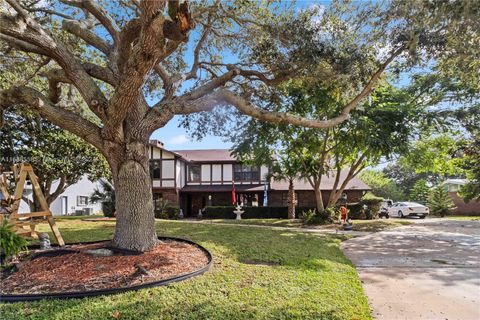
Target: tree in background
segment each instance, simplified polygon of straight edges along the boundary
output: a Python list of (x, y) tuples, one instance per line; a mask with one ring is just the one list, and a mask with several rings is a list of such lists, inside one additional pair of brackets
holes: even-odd
[(423, 179), (433, 185), (438, 184), (444, 177), (466, 178), (470, 181), (460, 190), (459, 195), (466, 201), (480, 197), (479, 171), (480, 163), (478, 154), (480, 137), (479, 125), (480, 119), (480, 83), (464, 73), (456, 74), (444, 69), (439, 73), (425, 73), (412, 75), (413, 82), (403, 90), (413, 97), (415, 104), (431, 111), (426, 114), (421, 133), (416, 141), (412, 143), (412, 153), (401, 158), (395, 164), (387, 167), (384, 172), (396, 181), (403, 190), (408, 193), (414, 187), (415, 183)]
[[(113, 242), (114, 246), (139, 251), (148, 250), (157, 243), (148, 157), (148, 140), (153, 131), (164, 126), (176, 115), (187, 115), (201, 112), (210, 122), (214, 117), (210, 111), (230, 106), (244, 114), (275, 123), (288, 123), (313, 128), (331, 128), (348, 119), (350, 113), (367, 97), (387, 67), (401, 56), (399, 69), (405, 71), (416, 65), (435, 65), (441, 70), (476, 76), (476, 55), (478, 47), (477, 8), (464, 1), (444, 2), (433, 5), (427, 2), (395, 2), (356, 6), (342, 3), (330, 5), (319, 17), (317, 12), (295, 10), (274, 2), (239, 1), (229, 2), (216, 1), (194, 2), (125, 0), (117, 2), (82, 0), (47, 1), (48, 8), (38, 6), (38, 1), (6, 0), (7, 5), (0, 7), (0, 40), (9, 47), (3, 51), (6, 63), (1, 66), (7, 68), (18, 58), (34, 62), (37, 68), (25, 78), (42, 78), (48, 85), (48, 90), (23, 81), (10, 83), (0, 93), (0, 114), (12, 106), (28, 108), (54, 124), (80, 137), (95, 146), (105, 157), (109, 164), (116, 193), (117, 222)], [(260, 103), (257, 89), (276, 85), (316, 69), (325, 80), (338, 80), (344, 83), (344, 92), (348, 96), (339, 113), (324, 119), (325, 115), (305, 117), (270, 110)], [(95, 121), (86, 117), (66, 99), (64, 87), (69, 85), (78, 92), (85, 104), (95, 115)]]
[[(288, 199), (287, 203), (288, 213), (288, 219), (295, 219), (296, 215), (295, 208), (297, 201), (295, 194), (294, 184), (294, 180), (297, 178), (300, 167), (300, 165), (295, 157), (291, 157), (287, 154), (277, 154), (277, 157), (275, 157), (271, 164), (272, 173), (273, 179), (281, 181), (282, 180), (287, 180), (289, 185), (288, 190)], [(259, 160), (257, 157), (257, 161)]]
[(401, 192), (402, 196), (398, 201), (402, 201), (405, 200), (415, 184), (419, 180), (425, 180), (431, 185), (437, 184), (440, 178), (437, 174), (433, 174), (429, 172), (419, 173), (416, 172), (415, 169), (408, 167), (399, 161), (395, 161), (385, 167), (382, 171), (383, 174), (394, 183), (400, 192)]
[(480, 129), (479, 125), (480, 121), (480, 106), (477, 99), (476, 104), (468, 108), (457, 110), (454, 116), (466, 129), (469, 135), (461, 142), (460, 149), (464, 155), (463, 161), (460, 165), (464, 171), (465, 175), (468, 180), (467, 184), (462, 187), (459, 191), (459, 195), (463, 197), (466, 202), (473, 201), (480, 201)]
[[(415, 110), (405, 102), (405, 97), (391, 86), (385, 85), (376, 90), (372, 95), (370, 101), (351, 113), (350, 121), (326, 130), (309, 129), (287, 125), (273, 125), (255, 120), (251, 120), (233, 132), (237, 133), (231, 137), (235, 145), (235, 151), (241, 155), (256, 158), (257, 163), (268, 161), (268, 154), (274, 153), (294, 164), (297, 178), (303, 178), (310, 184), (315, 194), (316, 206), (318, 212), (335, 205), (351, 180), (355, 177), (368, 165), (377, 163), (382, 157), (387, 157), (404, 151), (414, 131), (413, 124), (421, 114), (421, 110)], [(324, 86), (311, 80), (292, 82), (283, 88), (288, 98), (279, 103), (275, 108), (298, 116), (335, 113), (341, 102), (342, 96), (337, 88), (323, 90)], [(334, 184), (328, 199), (323, 200), (320, 188), (322, 181), (326, 176), (334, 176)], [(395, 119), (403, 119), (402, 123)], [(324, 206), (324, 200), (328, 203)]]
[(365, 170), (360, 173), (359, 178), (372, 188), (372, 193), (377, 196), (381, 197), (385, 199), (392, 199), (394, 202), (406, 200), (406, 194), (399, 187), (395, 181), (387, 177), (384, 173), (380, 171), (370, 170)]
[[(424, 190), (430, 185), (436, 185), (446, 178), (451, 177), (461, 178), (464, 174), (464, 170), (460, 167), (463, 162), (463, 154), (458, 144), (465, 138), (454, 131), (449, 126), (445, 128), (437, 134), (430, 134), (436, 127), (429, 126), (427, 129), (420, 129), (421, 137), (410, 142), (406, 153), (400, 155), (395, 163), (388, 165), (382, 172), (396, 183), (400, 190), (412, 200), (423, 200), (423, 195), (418, 199), (413, 199), (426, 191)], [(426, 116), (432, 115), (427, 111)]]
[(439, 215), (443, 217), (451, 213), (455, 208), (453, 201), (448, 192), (445, 186), (440, 184), (433, 188), (431, 191), (428, 202), (431, 214), (432, 213), (435, 215)]
[(426, 180), (422, 179), (418, 180), (417, 180), (410, 191), (409, 196), (409, 200), (419, 202), (423, 204), (427, 203), (430, 190)]
[(464, 161), (462, 165), (466, 173), (466, 177), (469, 179), (467, 184), (460, 189), (459, 194), (467, 202), (474, 200), (475, 201), (480, 201), (480, 135), (474, 137), (464, 148), (465, 157)]
[[(0, 163), (5, 169), (9, 169), (15, 162), (24, 161), (30, 163), (39, 179), (40, 186), (48, 204), (49, 205), (70, 186), (77, 183), (85, 174), (92, 182), (108, 175), (108, 166), (104, 158), (98, 150), (78, 137), (46, 121), (31, 113), (23, 114), (19, 116), (8, 111), (5, 115), (5, 123), (0, 129)], [(36, 198), (23, 197), (33, 211), (38, 211), (39, 207)]]
[(437, 175), (443, 179), (447, 177), (462, 177), (464, 173), (460, 165), (462, 161), (463, 155), (460, 151), (459, 144), (464, 137), (452, 131), (435, 135), (425, 136), (411, 143), (408, 153), (400, 157), (397, 161), (403, 166), (411, 169), (418, 173)]

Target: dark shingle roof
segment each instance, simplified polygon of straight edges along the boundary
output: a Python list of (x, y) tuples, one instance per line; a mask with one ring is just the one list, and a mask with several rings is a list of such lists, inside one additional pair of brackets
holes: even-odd
[[(346, 186), (345, 190), (371, 190), (371, 188), (361, 180), (355, 176)], [(335, 180), (335, 174), (331, 174), (328, 176), (323, 176), (320, 187), (321, 190), (332, 190)], [(313, 190), (311, 184), (305, 179), (298, 178), (294, 180), (294, 186), (295, 190)], [(288, 190), (288, 181), (284, 180), (280, 181), (271, 181), (271, 190)], [(339, 186), (341, 184), (347, 175), (348, 171), (346, 170), (342, 170), (340, 176)]]
[(236, 161), (235, 157), (231, 156), (231, 151), (227, 149), (208, 149), (204, 150), (178, 150), (172, 151), (180, 155), (184, 158), (189, 161), (207, 162), (222, 161)]

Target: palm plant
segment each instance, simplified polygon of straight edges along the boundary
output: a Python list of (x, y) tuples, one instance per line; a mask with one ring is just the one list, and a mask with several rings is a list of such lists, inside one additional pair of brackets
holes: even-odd
[(102, 211), (106, 217), (115, 217), (115, 190), (113, 186), (109, 181), (105, 180), (100, 180), (101, 188), (102, 189), (96, 188), (90, 197), (90, 202), (94, 203), (101, 202), (102, 206)]
[(288, 195), (288, 219), (295, 219), (295, 207), (296, 203), (294, 185), (293, 183), (299, 171), (299, 164), (286, 154), (277, 155), (277, 158), (272, 167), (273, 176), (272, 174), (273, 180), (286, 180), (289, 182)]

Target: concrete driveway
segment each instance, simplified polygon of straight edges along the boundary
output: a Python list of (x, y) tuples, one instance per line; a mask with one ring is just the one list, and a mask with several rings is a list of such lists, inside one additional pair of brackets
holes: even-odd
[(345, 254), (356, 266), (372, 309), (373, 316), (377, 319), (447, 319), (476, 320), (480, 319), (480, 221), (455, 221), (443, 219), (429, 219), (415, 222), (411, 225), (356, 238), (343, 242), (342, 247)]

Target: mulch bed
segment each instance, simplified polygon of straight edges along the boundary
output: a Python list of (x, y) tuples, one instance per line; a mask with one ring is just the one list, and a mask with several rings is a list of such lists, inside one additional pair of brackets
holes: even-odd
[(205, 252), (193, 244), (172, 240), (164, 240), (150, 251), (137, 255), (116, 253), (112, 256), (102, 257), (94, 256), (85, 252), (90, 249), (107, 248), (110, 243), (106, 241), (99, 243), (68, 246), (67, 250), (52, 251), (49, 256), (41, 255), (36, 257), (31, 255), (19, 263), (18, 270), (13, 272), (3, 271), (0, 286), (0, 294), (37, 294), (71, 292), (79, 292), (127, 287), (160, 280), (195, 271), (207, 265), (209, 260)]

